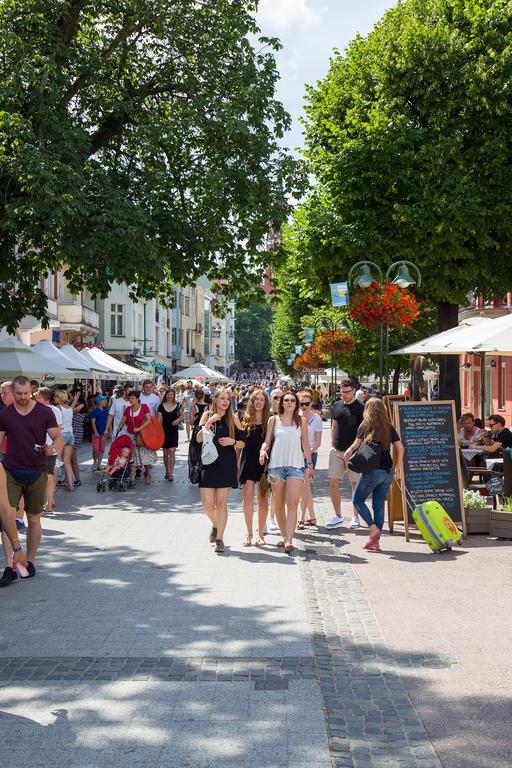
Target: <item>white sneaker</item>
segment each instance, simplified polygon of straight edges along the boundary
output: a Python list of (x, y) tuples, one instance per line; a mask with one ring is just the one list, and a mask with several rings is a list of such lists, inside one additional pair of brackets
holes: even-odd
[(349, 525), (349, 529), (358, 529), (361, 525), (358, 517), (357, 516), (353, 516), (351, 521)]
[(91, 472), (95, 472), (97, 468), (96, 464), (94, 462), (91, 468)]
[(324, 526), (328, 529), (334, 529), (342, 526), (344, 522), (344, 517), (342, 516), (335, 516)]
[(268, 521), (267, 525), (267, 529), (269, 533), (274, 533), (279, 531), (279, 527), (274, 519), (270, 518)]

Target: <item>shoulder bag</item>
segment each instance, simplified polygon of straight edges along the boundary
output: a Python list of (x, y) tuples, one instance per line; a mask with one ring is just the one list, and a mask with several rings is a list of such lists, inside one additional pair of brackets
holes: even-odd
[(202, 431), (203, 438), (201, 454), (201, 461), (203, 465), (209, 465), (215, 462), (218, 457), (218, 451), (213, 441), (214, 437), (214, 433), (203, 426)]
[(367, 473), (375, 469), (379, 469), (381, 465), (382, 451), (381, 444), (378, 442), (366, 443), (363, 441), (357, 450), (353, 454), (349, 460), (347, 466), (349, 469), (357, 473)]

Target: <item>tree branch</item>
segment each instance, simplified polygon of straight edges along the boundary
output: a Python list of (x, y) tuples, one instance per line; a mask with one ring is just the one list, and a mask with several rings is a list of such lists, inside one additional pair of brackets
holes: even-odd
[(113, 138), (121, 133), (123, 129), (127, 124), (131, 123), (135, 124), (135, 122), (128, 114), (122, 115), (110, 114), (103, 123), (91, 137), (90, 142), (90, 148), (89, 157), (95, 154), (101, 149)]
[(81, 12), (86, 4), (87, 0), (70, 0), (67, 13), (59, 22), (58, 25), (61, 30), (63, 40), (66, 45), (70, 43), (75, 34), (78, 27), (78, 20)]

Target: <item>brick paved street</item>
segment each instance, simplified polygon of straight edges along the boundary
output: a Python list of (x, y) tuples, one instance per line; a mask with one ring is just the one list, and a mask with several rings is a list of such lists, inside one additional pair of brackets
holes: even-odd
[[(176, 482), (165, 483), (160, 463), (154, 484), (131, 492), (97, 494), (94, 477), (84, 465), (83, 486), (75, 493), (58, 495), (59, 513), (44, 520), (45, 536), (36, 579), (1, 590), (0, 685), (0, 765), (29, 763), (44, 768), (62, 763), (77, 768), (113, 763), (120, 766), (223, 766), (389, 768), (456, 768), (455, 750), (445, 749), (429, 707), (421, 695), (418, 680), (443, 681), (449, 689), (461, 684), (460, 667), (448, 644), (401, 642), (387, 623), (385, 635), (376, 617), (375, 586), (366, 593), (358, 566), (362, 561), (359, 533), (315, 531), (302, 534), (300, 551), (290, 558), (271, 545), (272, 535), (265, 550), (242, 547), (243, 529), (239, 492), (233, 492), (224, 556), (215, 556), (207, 542), (208, 526), (200, 510), (197, 491), (185, 479), (185, 451), (181, 445)], [(324, 449), (316, 482), (320, 520), (331, 516), (325, 492), (326, 453)], [(434, 732), (434, 749), (426, 730)], [(416, 712), (421, 710), (427, 730)]]

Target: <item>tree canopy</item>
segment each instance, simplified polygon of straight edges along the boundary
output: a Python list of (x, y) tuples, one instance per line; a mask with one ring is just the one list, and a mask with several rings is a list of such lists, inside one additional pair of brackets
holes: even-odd
[(231, 278), (223, 293), (231, 289), (240, 295), (258, 285), (265, 254), (259, 246), (266, 232), (282, 223), (288, 212), (287, 195), (300, 191), (299, 164), (279, 147), (279, 141), (289, 124), (289, 117), (273, 95), (278, 77), (274, 57), (279, 41), (260, 37), (254, 20), (255, 0), (32, 0), (4, 0), (0, 5), (0, 257), (1, 261), (0, 324), (12, 330), (24, 313), (45, 316), (46, 299), (37, 288), (40, 278), (64, 265), (71, 291), (79, 292), (84, 285), (95, 295), (107, 296), (112, 280), (128, 283), (135, 295), (169, 297), (171, 281), (182, 284), (204, 274), (213, 279)]
[[(512, 5), (504, 0), (404, 0), (388, 11), (367, 37), (357, 37), (343, 54), (335, 52), (328, 74), (316, 87), (307, 89), (306, 154), (310, 173), (315, 177), (314, 187), (294, 220), (303, 272), (308, 289), (319, 292), (330, 282), (346, 278), (351, 265), (364, 258), (377, 262), (383, 270), (398, 259), (407, 259), (419, 266), (424, 280), (418, 296), (437, 307), (441, 328), (457, 322), (457, 304), (464, 303), (469, 290), (489, 297), (512, 288), (512, 260), (510, 250), (512, 230), (511, 136), (512, 128)], [(441, 376), (441, 386), (457, 385), (458, 377), (455, 368), (450, 376)]]
[(235, 347), (237, 360), (245, 367), (252, 363), (268, 362), (271, 358), (270, 348), (271, 344), (270, 331), (272, 316), (272, 308), (269, 301), (253, 302), (246, 307), (237, 307), (235, 315)]

